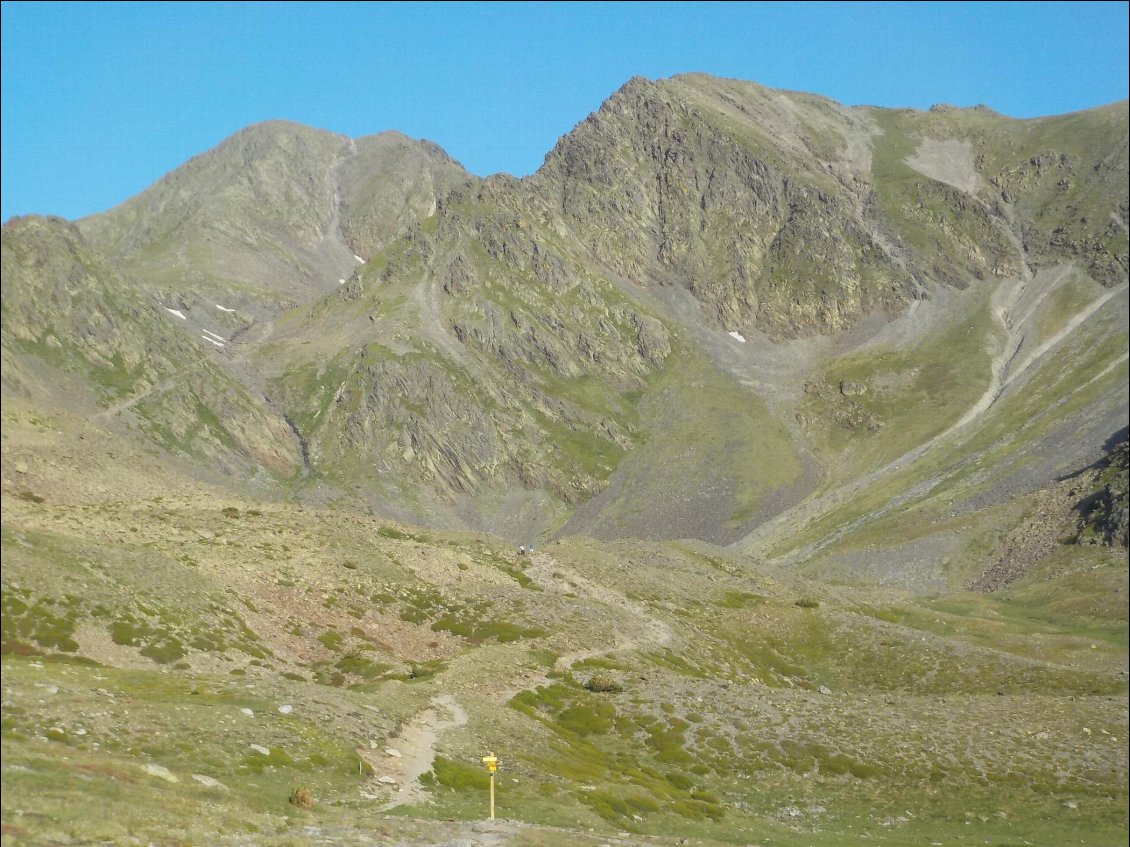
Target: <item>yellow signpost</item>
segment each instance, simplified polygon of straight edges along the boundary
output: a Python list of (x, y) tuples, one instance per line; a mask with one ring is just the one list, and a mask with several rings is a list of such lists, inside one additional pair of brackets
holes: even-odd
[(494, 776), (498, 766), (498, 760), (491, 751), (487, 756), (482, 758), (482, 761), (489, 771), (489, 797), (490, 819), (494, 821), (495, 815), (495, 787)]

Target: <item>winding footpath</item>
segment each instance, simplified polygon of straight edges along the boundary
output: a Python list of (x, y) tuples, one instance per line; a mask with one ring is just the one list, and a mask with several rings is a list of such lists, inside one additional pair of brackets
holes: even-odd
[[(436, 743), (445, 731), (465, 725), (469, 715), (451, 695), (438, 695), (432, 699), (430, 707), (416, 714), (395, 737), (389, 740), (389, 748), (400, 754), (395, 757), (385, 752), (379, 762), (366, 751), (359, 751), (366, 762), (376, 773), (396, 780), (396, 787), (391, 798), (379, 808), (382, 812), (404, 805), (417, 804), (426, 799), (426, 791), (418, 779), (433, 768)], [(393, 761), (397, 766), (389, 768)]]
[[(428, 707), (415, 714), (382, 750), (357, 749), (358, 754), (373, 771), (374, 776), (362, 791), (370, 797), (373, 787), (392, 787), (392, 795), (379, 807), (382, 812), (427, 801), (428, 793), (419, 778), (433, 769), (437, 746), (445, 732), (466, 725), (470, 716), (453, 695), (444, 692), (432, 698)], [(525, 573), (545, 591), (580, 596), (615, 610), (628, 626), (615, 630), (612, 644), (567, 653), (558, 657), (552, 669), (558, 673), (566, 672), (579, 662), (615, 653), (663, 646), (672, 640), (674, 634), (666, 623), (652, 616), (644, 605), (631, 600), (619, 591), (597, 582), (562, 564), (550, 554), (535, 552)], [(490, 689), (490, 699), (501, 706), (522, 691), (551, 683), (548, 673), (530, 676), (516, 665), (511, 676), (501, 680)]]

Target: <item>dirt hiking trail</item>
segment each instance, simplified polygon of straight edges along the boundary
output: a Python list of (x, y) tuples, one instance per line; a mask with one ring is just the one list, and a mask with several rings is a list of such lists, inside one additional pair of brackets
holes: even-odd
[[(427, 802), (428, 792), (418, 780), (433, 768), (437, 747), (444, 733), (469, 723), (468, 713), (452, 694), (442, 692), (431, 699), (428, 707), (415, 714), (381, 750), (358, 748), (357, 753), (374, 773), (362, 790), (368, 797), (373, 788), (393, 788), (393, 793), (380, 807), (381, 811)], [(612, 609), (624, 625), (616, 627), (612, 643), (562, 654), (555, 660), (553, 671), (564, 674), (581, 661), (617, 653), (663, 646), (672, 640), (673, 634), (668, 624), (652, 616), (645, 606), (563, 564), (550, 554), (538, 552), (530, 556), (531, 565), (524, 572), (545, 591), (583, 597)], [(501, 707), (522, 691), (551, 683), (548, 673), (530, 676), (525, 667), (516, 663), (511, 674), (498, 680), (486, 693), (493, 702)]]

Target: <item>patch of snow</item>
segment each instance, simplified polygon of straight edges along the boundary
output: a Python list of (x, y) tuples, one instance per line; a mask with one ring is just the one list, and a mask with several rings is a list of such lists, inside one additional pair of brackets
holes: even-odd
[(209, 342), (215, 346), (221, 348), (225, 346), (224, 343), (215, 340), (205, 335), (201, 335), (201, 338)]
[(339, 279), (339, 285), (341, 285), (345, 284), (346, 280), (344, 279)]
[(166, 311), (183, 320), (187, 320), (186, 316), (180, 311), (172, 308), (165, 307)]
[(192, 778), (201, 784), (207, 787), (226, 789), (225, 785), (219, 781), (211, 777), (200, 774), (193, 774)]
[(728, 332), (728, 334), (735, 339), (741, 343), (745, 343), (746, 341), (745, 337), (739, 333), (735, 331)]
[(278, 712), (283, 715), (290, 714), (293, 710), (293, 706), (289, 705), (280, 705), (278, 708)]
[(228, 308), (218, 304), (215, 304), (215, 307), (220, 310), (229, 313), (235, 312), (237, 310), (230, 308)]
[(209, 336), (210, 336), (218, 341), (223, 342), (226, 340), (217, 334), (210, 331), (206, 329), (203, 329), (202, 332)]
[(358, 263), (364, 264), (365, 260), (361, 257), (355, 254), (354, 257)]
[(262, 745), (254, 744), (250, 744), (249, 747), (264, 756), (270, 756), (270, 750)]

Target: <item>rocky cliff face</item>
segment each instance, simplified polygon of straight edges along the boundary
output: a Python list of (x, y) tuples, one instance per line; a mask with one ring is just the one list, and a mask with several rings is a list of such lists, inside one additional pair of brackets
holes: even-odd
[(218, 299), (243, 315), (245, 324), (269, 318), (334, 289), (363, 259), (370, 257), (413, 222), (430, 213), (437, 193), (469, 176), (459, 165), (433, 146), (392, 133), (354, 140), (295, 124), (274, 121), (249, 127), (177, 169), (144, 193), (113, 210), (78, 222), (87, 239), (141, 284), (187, 308)]
[[(809, 139), (796, 120), (799, 104), (761, 89), (693, 77), (658, 83), (635, 79), (558, 144), (530, 186), (592, 252), (625, 277), (642, 285), (672, 283), (688, 286), (718, 326), (732, 331), (757, 327), (776, 338), (843, 329), (876, 310), (899, 310), (916, 292), (915, 274), (878, 233), (867, 200), (865, 173), (836, 157), (825, 168), (813, 166), (812, 152), (796, 153)], [(871, 131), (846, 109), (820, 101), (810, 110), (835, 149), (844, 150)], [(786, 134), (766, 140), (765, 112)], [(805, 167), (792, 167), (797, 158), (805, 158)]]
[[(694, 74), (661, 81), (633, 79), (564, 138), (529, 179), (472, 177), (434, 145), (391, 133), (354, 140), (280, 121), (249, 128), (190, 162), (123, 206), (75, 224), (26, 218), (4, 227), (4, 390), (28, 390), (42, 367), (69, 370), (99, 386), (92, 402), (165, 448), (245, 477), (259, 470), (278, 485), (358, 497), (429, 520), (496, 527), (502, 510), (536, 508), (547, 533), (582, 504), (591, 504), (588, 526), (663, 535), (663, 528), (638, 516), (662, 499), (670, 532), (733, 539), (807, 493), (823, 475), (863, 474), (960, 421), (967, 404), (1005, 380), (1016, 356), (1065, 332), (1127, 279), (1127, 125), (1125, 105), (1040, 121), (1014, 121), (984, 110), (899, 111), (845, 107), (823, 98)], [(1027, 281), (1054, 271), (1059, 281), (1025, 312)], [(824, 405), (805, 386), (841, 386)], [(1008, 356), (1014, 318), (1029, 328)], [(844, 386), (874, 386), (858, 397)]]
[(1097, 472), (1096, 491), (1079, 504), (1081, 527), (1078, 537), (1080, 542), (1127, 547), (1130, 521), (1130, 444), (1123, 439), (1103, 461)]
[[(53, 407), (78, 408), (106, 419), (129, 413), (141, 431), (159, 446), (224, 468), (228, 473), (253, 476), (262, 470), (287, 478), (300, 467), (298, 445), (282, 417), (237, 381), (211, 351), (225, 345), (216, 333), (201, 332), (182, 311), (161, 305), (143, 294), (86, 242), (77, 227), (60, 219), (30, 217), (14, 220), (4, 226), (2, 243), (4, 387)], [(59, 371), (54, 377), (44, 365)]]

